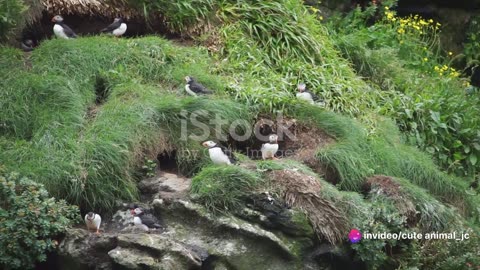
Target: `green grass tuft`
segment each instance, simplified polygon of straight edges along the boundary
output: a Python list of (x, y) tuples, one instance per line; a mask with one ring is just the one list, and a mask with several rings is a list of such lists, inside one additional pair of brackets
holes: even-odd
[(242, 202), (243, 198), (257, 188), (263, 181), (259, 175), (253, 172), (243, 168), (235, 166), (210, 166), (202, 169), (192, 180), (191, 193), (195, 199), (204, 204), (210, 211), (221, 212), (229, 211), (234, 212), (242, 207)]

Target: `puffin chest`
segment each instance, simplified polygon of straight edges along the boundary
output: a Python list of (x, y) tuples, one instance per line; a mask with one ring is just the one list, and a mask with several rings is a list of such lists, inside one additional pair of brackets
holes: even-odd
[(209, 155), (212, 161), (217, 164), (231, 164), (229, 157), (224, 153), (220, 147), (214, 147), (209, 149)]
[(112, 31), (112, 34), (116, 36), (120, 36), (124, 34), (125, 33), (127, 29), (127, 25), (124, 23), (122, 23), (118, 28)]
[(265, 158), (269, 158), (274, 157), (275, 153), (277, 152), (279, 147), (278, 144), (265, 143), (262, 147), (262, 157)]
[(310, 102), (310, 103), (314, 103), (313, 98), (311, 94), (307, 92), (303, 92), (301, 93), (297, 93), (296, 95), (298, 99), (304, 100)]
[(53, 28), (53, 31), (56, 36), (60, 38), (69, 39), (69, 37), (65, 34), (64, 29), (61, 25), (57, 24), (55, 24)]

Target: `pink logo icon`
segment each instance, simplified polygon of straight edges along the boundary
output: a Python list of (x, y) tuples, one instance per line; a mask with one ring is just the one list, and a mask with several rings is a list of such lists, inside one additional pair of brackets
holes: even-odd
[(356, 243), (360, 241), (362, 237), (362, 235), (360, 231), (356, 229), (352, 229), (349, 234), (348, 236), (351, 242), (352, 243)]

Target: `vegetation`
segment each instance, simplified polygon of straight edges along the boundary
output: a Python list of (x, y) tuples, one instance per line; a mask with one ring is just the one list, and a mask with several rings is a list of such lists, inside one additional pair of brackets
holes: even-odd
[[(386, 1), (331, 18), (324, 24), (317, 8), (307, 8), (299, 0), (245, 1), (162, 1), (123, 1), (119, 6), (130, 7), (128, 15), (142, 13), (151, 24), (160, 19), (170, 32), (192, 37), (202, 46), (182, 46), (158, 37), (115, 39), (104, 37), (82, 37), (75, 40), (46, 40), (27, 57), (15, 49), (0, 46), (0, 167), (34, 179), (36, 183), (0, 178), (7, 199), (2, 199), (0, 230), (16, 230), (13, 235), (33, 223), (38, 234), (29, 231), (10, 244), (11, 237), (2, 239), (3, 251), (0, 255), (0, 264), (13, 259), (13, 268), (30, 267), (54, 246), (53, 238), (72, 222), (76, 212), (64, 203), (49, 199), (43, 186), (50, 194), (86, 209), (109, 212), (117, 200), (131, 201), (137, 198), (136, 182), (140, 177), (153, 176), (157, 153), (174, 154), (180, 173), (192, 177), (191, 196), (214, 212), (234, 212), (243, 207), (245, 197), (262, 189), (272, 190), (287, 205), (304, 213), (318, 237), (353, 252), (370, 269), (421, 267), (425, 270), (477, 266), (478, 240), (449, 243), (389, 240), (366, 241), (344, 246), (346, 232), (353, 227), (365, 232), (447, 232), (461, 228), (474, 234), (478, 228), (478, 194), (468, 186), (478, 174), (480, 164), (479, 95), (464, 92), (467, 81), (453, 65), (455, 55), (442, 51), (439, 41), (441, 24), (418, 16), (400, 18), (394, 13), (395, 1)], [(272, 119), (278, 111), (302, 125), (314, 127), (328, 134), (335, 141), (317, 148), (312, 159), (319, 165), (310, 167), (290, 159), (255, 162), (240, 154), (242, 166), (212, 166), (200, 142), (209, 139), (231, 142), (230, 125), (240, 119), (250, 128), (255, 119), (266, 116)], [(304, 82), (327, 103), (325, 108), (298, 103), (294, 94), (298, 82)], [(209, 97), (187, 98), (183, 89), (185, 75), (191, 75), (215, 93)], [(468, 35), (467, 57), (474, 58), (474, 31)], [(13, 25), (9, 17), (0, 24), (0, 35)], [(50, 208), (55, 208), (61, 218), (52, 221)], [(241, 125), (234, 130), (240, 135), (249, 130)], [(12, 217), (21, 213), (30, 218), (17, 220)], [(46, 221), (35, 217), (44, 210)], [(33, 249), (23, 252), (23, 242)], [(32, 202), (41, 208), (28, 210)], [(104, 9), (101, 4), (88, 10)]]
[[(439, 31), (440, 23), (421, 18), (417, 15), (406, 18), (397, 17), (394, 11), (390, 10), (389, 5), (385, 2), (385, 6), (371, 6), (363, 12), (359, 7), (346, 19), (333, 20), (329, 28), (332, 33), (337, 46), (346, 58), (350, 59), (356, 70), (384, 92), (384, 98), (377, 103), (381, 113), (395, 119), (401, 130), (407, 135), (410, 142), (434, 156), (438, 164), (457, 175), (476, 175), (480, 151), (478, 140), (478, 104), (480, 100), (478, 95), (466, 96), (464, 89), (467, 84), (464, 79), (459, 78), (460, 72), (450, 65), (454, 53), (441, 53), (439, 45)], [(382, 16), (373, 26), (367, 26), (367, 21), (378, 12)]]
[(0, 266), (4, 269), (29, 269), (33, 268), (36, 262), (41, 262), (46, 260), (46, 253), (55, 249), (58, 243), (55, 238), (59, 236), (71, 225), (79, 219), (77, 206), (68, 206), (64, 200), (57, 201), (53, 198), (49, 197), (48, 193), (42, 185), (30, 180), (26, 178), (22, 178), (17, 174), (5, 174), (0, 175), (0, 233)]
[(17, 25), (20, 22), (22, 15), (27, 8), (21, 0), (5, 0), (0, 3), (0, 42), (4, 41), (8, 38), (12, 31)]
[(258, 187), (263, 181), (258, 174), (245, 169), (233, 166), (211, 166), (205, 168), (192, 179), (191, 192), (199, 202), (202, 202), (210, 210), (217, 212), (222, 212), (229, 211), (233, 212), (241, 210), (245, 197)]

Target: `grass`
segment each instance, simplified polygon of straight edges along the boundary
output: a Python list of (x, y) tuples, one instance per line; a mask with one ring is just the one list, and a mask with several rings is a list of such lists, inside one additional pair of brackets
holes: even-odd
[(367, 177), (377, 174), (381, 174), (408, 179), (413, 183), (428, 190), (432, 194), (441, 201), (454, 204), (466, 215), (476, 215), (475, 197), (466, 195), (465, 191), (467, 187), (466, 182), (459, 178), (442, 172), (434, 163), (431, 158), (414, 147), (403, 144), (400, 133), (394, 124), (386, 119), (377, 119), (374, 125), (367, 129), (357, 121), (324, 110), (313, 106), (297, 107), (295, 110), (297, 119), (307, 124), (317, 126), (336, 139), (336, 143), (328, 145), (317, 152), (317, 159), (322, 163), (334, 169), (337, 173), (340, 181), (339, 186), (342, 190), (354, 191), (359, 192)]
[(237, 166), (210, 166), (202, 169), (192, 180), (191, 193), (195, 199), (202, 203), (210, 210), (216, 212), (234, 212), (243, 208), (243, 199), (252, 192), (264, 182), (260, 176), (254, 172)]
[[(32, 68), (29, 72), (21, 71), (9, 74), (6, 80), (0, 82), (5, 90), (0, 93), (2, 109), (0, 113), (1, 133), (2, 137), (0, 158), (5, 167), (31, 177), (44, 184), (52, 195), (65, 198), (71, 203), (80, 205), (84, 209), (110, 210), (117, 200), (133, 200), (137, 197), (136, 180), (139, 176), (137, 172), (146, 155), (153, 160), (157, 153), (177, 151), (177, 162), (182, 172), (190, 176), (208, 162), (200, 143), (188, 135), (201, 134), (204, 130), (192, 121), (192, 114), (199, 113), (195, 119), (205, 124), (211, 139), (217, 133), (226, 134), (232, 122), (238, 119), (245, 119), (249, 124), (255, 116), (241, 104), (221, 98), (225, 79), (219, 76), (210, 75), (211, 61), (202, 50), (191, 48), (178, 48), (163, 39), (152, 37), (114, 41), (106, 37), (90, 37), (67, 42), (56, 40), (46, 41), (32, 53)], [(202, 83), (215, 91), (220, 96), (211, 99), (183, 97), (183, 77), (188, 74), (200, 78)], [(18, 54), (13, 53), (10, 57), (2, 56), (12, 65), (19, 62)], [(217, 127), (211, 120), (221, 116), (226, 124)], [(57, 58), (58, 49), (66, 52)], [(182, 131), (181, 123), (185, 123), (186, 129)]]

